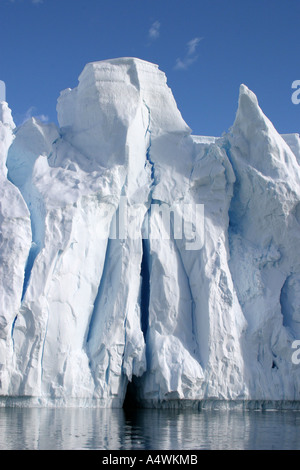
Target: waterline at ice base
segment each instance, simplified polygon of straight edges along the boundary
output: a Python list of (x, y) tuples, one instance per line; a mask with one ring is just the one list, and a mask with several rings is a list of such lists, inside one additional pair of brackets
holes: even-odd
[(280, 135), (260, 108), (256, 96), (244, 85), (240, 86), (236, 118), (231, 128), (220, 137), (194, 136), (182, 117), (163, 73), (158, 66), (135, 58), (121, 58), (86, 64), (76, 88), (64, 90), (58, 99), (57, 108), (59, 127), (32, 118), (16, 129), (8, 103), (0, 102), (0, 405), (5, 406), (81, 406), (122, 407), (125, 402), (147, 407), (200, 407), (220, 403), (224, 406), (269, 407), (300, 407), (300, 142), (298, 134)]

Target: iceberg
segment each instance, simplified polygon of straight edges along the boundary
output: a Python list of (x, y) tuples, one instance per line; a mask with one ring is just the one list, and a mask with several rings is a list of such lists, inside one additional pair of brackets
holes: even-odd
[(240, 86), (238, 108), (233, 126), (220, 137), (194, 135), (182, 117), (164, 74), (157, 65), (135, 58), (120, 58), (86, 64), (76, 88), (62, 91), (57, 102), (58, 127), (32, 118), (16, 129), (7, 102), (0, 102), (0, 402), (3, 406), (12, 403), (121, 407), (132, 400), (141, 406), (183, 406), (215, 401), (234, 402), (295, 402), (300, 400), (300, 378), (298, 365), (293, 363), (294, 343), (300, 336), (300, 168), (299, 134), (280, 135), (260, 108), (256, 96), (244, 85)]

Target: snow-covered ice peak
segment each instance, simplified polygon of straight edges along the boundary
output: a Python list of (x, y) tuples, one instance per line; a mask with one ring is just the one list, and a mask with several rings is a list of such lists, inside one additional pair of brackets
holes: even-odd
[[(3, 397), (30, 397), (33, 403), (120, 406), (132, 396), (148, 406), (216, 399), (229, 400), (299, 400), (300, 370), (293, 361), (293, 340), (299, 339), (300, 271), (300, 216), (299, 135), (280, 135), (260, 108), (255, 94), (242, 84), (240, 88), (238, 108), (233, 126), (222, 137), (194, 136), (182, 117), (164, 74), (157, 65), (135, 58), (119, 58), (87, 64), (79, 77), (78, 87), (61, 91), (57, 104), (59, 127), (30, 119), (16, 130), (7, 103), (0, 103), (0, 392)], [(197, 218), (189, 220), (190, 238), (186, 241), (184, 209), (204, 206), (201, 228), (202, 243), (190, 248), (199, 228)], [(151, 227), (155, 213), (153, 205), (161, 211), (160, 237), (154, 236)], [(128, 231), (125, 235), (120, 224), (125, 213)]]
[(249, 165), (267, 177), (286, 180), (290, 171), (294, 173), (293, 179), (300, 179), (297, 176), (298, 170), (297, 159), (291, 148), (286, 142), (278, 133), (271, 122), (265, 115), (259, 106), (257, 98), (253, 92), (244, 85), (241, 85), (240, 88), (238, 109), (236, 115), (235, 121), (232, 128), (232, 133), (234, 137), (232, 140), (232, 145), (240, 146), (242, 150), (241, 155), (245, 160), (245, 164)]
[(65, 138), (83, 153), (105, 167), (110, 167), (116, 164), (124, 164), (129, 160), (126, 152), (128, 132), (131, 126), (137, 126), (142, 118), (145, 132), (148, 125), (148, 110), (151, 109), (151, 131), (153, 135), (162, 132), (188, 132), (188, 127), (182, 119), (170, 90), (167, 86), (165, 74), (159, 70), (157, 65), (134, 58), (122, 58), (88, 63), (79, 77), (79, 83), (77, 88), (64, 90), (60, 95), (57, 106), (59, 123)]
[(0, 123), (1, 121), (4, 125), (8, 126), (13, 129), (15, 126), (12, 116), (10, 108), (8, 106), (7, 102), (2, 101), (1, 103), (0, 101)]
[(272, 132), (273, 130), (276, 132), (272, 124), (269, 120), (264, 114), (259, 106), (257, 97), (246, 85), (242, 84), (240, 87), (239, 93), (238, 108), (233, 128), (234, 129), (240, 128), (238, 129), (246, 136), (257, 131), (260, 133), (267, 132)]

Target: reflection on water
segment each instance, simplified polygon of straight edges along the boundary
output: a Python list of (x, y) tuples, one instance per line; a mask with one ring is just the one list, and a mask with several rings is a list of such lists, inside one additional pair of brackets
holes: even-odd
[(146, 410), (126, 411), (122, 409), (50, 408), (0, 408), (0, 449), (41, 449), (57, 449), (68, 450), (77, 449), (136, 450), (140, 449), (165, 450), (230, 449), (300, 449), (300, 411), (206, 411)]

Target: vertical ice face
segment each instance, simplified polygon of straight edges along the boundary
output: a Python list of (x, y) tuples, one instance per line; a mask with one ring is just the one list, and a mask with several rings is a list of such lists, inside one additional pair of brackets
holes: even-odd
[[(126, 178), (122, 191), (122, 199), (125, 203), (127, 212), (126, 219), (128, 233), (124, 239), (111, 240), (109, 243), (104, 272), (94, 310), (88, 342), (88, 346), (96, 388), (96, 394), (105, 397), (117, 393), (124, 398), (126, 382), (142, 375), (150, 366), (147, 362), (151, 353), (156, 347), (148, 337), (151, 333), (152, 315), (145, 299), (148, 295), (152, 279), (146, 281), (146, 270), (152, 269), (152, 263), (146, 269), (144, 265), (156, 256), (147, 240), (142, 240), (145, 236), (144, 229), (148, 222), (150, 207), (155, 196), (157, 204), (181, 197), (187, 188), (175, 183), (189, 176), (190, 168), (175, 158), (182, 146), (186, 160), (191, 160), (191, 142), (181, 144), (189, 135), (189, 129), (182, 119), (170, 90), (166, 85), (165, 75), (155, 65), (135, 59), (123, 59), (88, 65), (82, 75), (78, 89), (86, 83), (90, 83), (86, 74), (96, 77), (100, 104), (98, 115), (106, 137), (113, 134), (110, 126), (124, 128), (124, 133), (118, 131), (119, 137), (105, 142), (103, 148), (108, 150), (103, 155), (102, 165), (111, 165), (111, 160), (106, 157), (112, 153), (126, 169)], [(163, 329), (168, 322), (167, 318), (175, 309), (172, 300), (165, 313), (166, 318), (158, 318)], [(172, 195), (166, 190), (165, 185), (168, 178), (173, 185)], [(66, 126), (66, 133), (73, 136), (72, 125)], [(117, 215), (121, 217), (125, 206), (120, 206)], [(158, 379), (166, 371), (164, 367), (158, 371)], [(160, 282), (164, 283), (164, 278), (159, 277)], [(154, 285), (154, 296), (158, 295)], [(96, 135), (103, 142), (104, 137)], [(82, 145), (77, 140), (76, 145)], [(160, 194), (156, 191), (159, 186)]]
[[(131, 391), (147, 405), (167, 400), (236, 399), (299, 399), (299, 375), (291, 360), (292, 342), (299, 334), (299, 259), (300, 188), (297, 137), (280, 136), (260, 109), (255, 95), (243, 84), (240, 89), (239, 105), (234, 125), (222, 138), (194, 137), (179, 111), (164, 74), (156, 65), (137, 59), (123, 58), (87, 64), (80, 76), (78, 87), (61, 92), (57, 105), (59, 128), (32, 119), (16, 130), (6, 103), (0, 104), (0, 280), (0, 394), (68, 402), (73, 399), (96, 400), (100, 406), (122, 406), (128, 382), (132, 382)], [(204, 207), (199, 225), (191, 209)]]
[(13, 140), (13, 132), (14, 124), (12, 120), (11, 113), (6, 103), (0, 103), (0, 277), (1, 281), (0, 286), (0, 391), (1, 395), (6, 395), (9, 393), (10, 373), (12, 366), (14, 351), (13, 332), (16, 319), (21, 302), (25, 267), (30, 247), (31, 239), (30, 219), (29, 212), (23, 199), (19, 191), (7, 178), (7, 173), (6, 162), (8, 150)]
[[(37, 128), (36, 123), (27, 124), (32, 128), (18, 130), (15, 144), (11, 149), (8, 167), (12, 180), (20, 186), (32, 215), (33, 234), (39, 249), (32, 265), (20, 312), (14, 327), (15, 354), (18, 359), (12, 375), (12, 390), (18, 394), (51, 397), (98, 397), (108, 404), (113, 402), (120, 405), (124, 397), (127, 380), (142, 374), (146, 368), (144, 336), (141, 327), (140, 296), (142, 249), (142, 225), (150, 204), (153, 181), (153, 168), (149, 158), (150, 138), (150, 116), (148, 102), (156, 89), (155, 125), (151, 130), (160, 136), (165, 125), (187, 134), (187, 126), (182, 120), (164, 76), (156, 66), (138, 60), (123, 59), (87, 65), (80, 78), (78, 88), (62, 93), (58, 105), (61, 138), (55, 134), (55, 129)], [(129, 232), (135, 224), (134, 233), (122, 239), (107, 240), (113, 216), (119, 217), (122, 208), (119, 202), (126, 199), (126, 206), (133, 223), (126, 222)], [(180, 118), (178, 129), (172, 125), (173, 110)], [(159, 106), (163, 98), (167, 105), (163, 113)], [(26, 143), (22, 142), (22, 135), (29, 137)], [(102, 230), (106, 223), (108, 231)], [(22, 152), (17, 148), (20, 143)]]
[[(118, 204), (118, 194), (123, 183), (119, 169), (109, 172), (102, 169), (88, 173), (80, 168), (72, 157), (76, 154), (76, 150), (59, 138), (57, 131), (47, 128), (37, 129), (34, 122), (32, 127), (24, 134), (30, 137), (29, 145), (19, 145), (23, 137), (22, 130), (16, 137), (16, 145), (11, 147), (10, 156), (9, 173), (17, 183), (19, 174), (17, 162), (23, 162), (23, 170), (27, 169), (28, 177), (21, 188), (31, 213), (35, 251), (27, 278), (21, 307), (14, 326), (14, 349), (16, 360), (11, 376), (11, 393), (37, 397), (56, 398), (67, 400), (73, 398), (91, 398), (95, 389), (86, 349), (87, 335), (105, 259), (110, 222)], [(62, 151), (65, 153), (64, 167), (54, 166)]]
[(54, 124), (45, 125), (33, 118), (25, 122), (15, 133), (15, 138), (9, 149), (6, 164), (8, 171), (8, 178), (15, 186), (19, 188), (25, 201), (30, 213), (32, 236), (32, 243), (25, 270), (25, 274), (22, 297), (25, 295), (35, 258), (44, 246), (45, 230), (45, 212), (44, 201), (41, 195), (32, 181), (33, 169), (36, 159), (41, 155), (46, 156), (50, 154), (52, 142), (58, 138), (58, 132)]
[(285, 134), (281, 135), (283, 139), (284, 139), (291, 149), (296, 157), (297, 160), (299, 165), (300, 165), (300, 135), (296, 133), (292, 134)]
[(300, 198), (300, 186), (299, 167), (295, 155), (260, 109), (255, 96), (247, 87), (241, 85), (238, 111), (234, 125), (227, 141), (227, 151), (236, 176), (233, 197), (229, 211), (230, 223), (229, 235), (231, 258), (229, 263), (240, 304), (248, 324), (245, 339), (248, 351), (247, 358), (248, 376), (247, 380), (252, 395), (259, 397), (285, 398), (290, 397), (298, 399), (299, 380), (291, 360), (291, 343), (299, 331), (297, 326), (299, 319), (296, 312), (299, 298), (299, 278), (300, 260), (297, 254), (300, 242), (298, 210)]
[(148, 371), (136, 384), (140, 398), (149, 404), (162, 400), (171, 399), (195, 400), (215, 396), (234, 399), (246, 393), (243, 381), (244, 366), (240, 340), (245, 321), (237, 299), (228, 265), (228, 242), (227, 238), (228, 218), (228, 210), (232, 194), (232, 188), (235, 178), (226, 154), (218, 145), (195, 145), (194, 151), (195, 157), (189, 181), (189, 189), (185, 192), (183, 201), (174, 202), (173, 209), (180, 212), (187, 206), (204, 205), (204, 243), (196, 249), (187, 249), (185, 237), (176, 239), (173, 232), (170, 238), (155, 240), (150, 237), (149, 246), (150, 280), (149, 323), (146, 342), (148, 362)]

